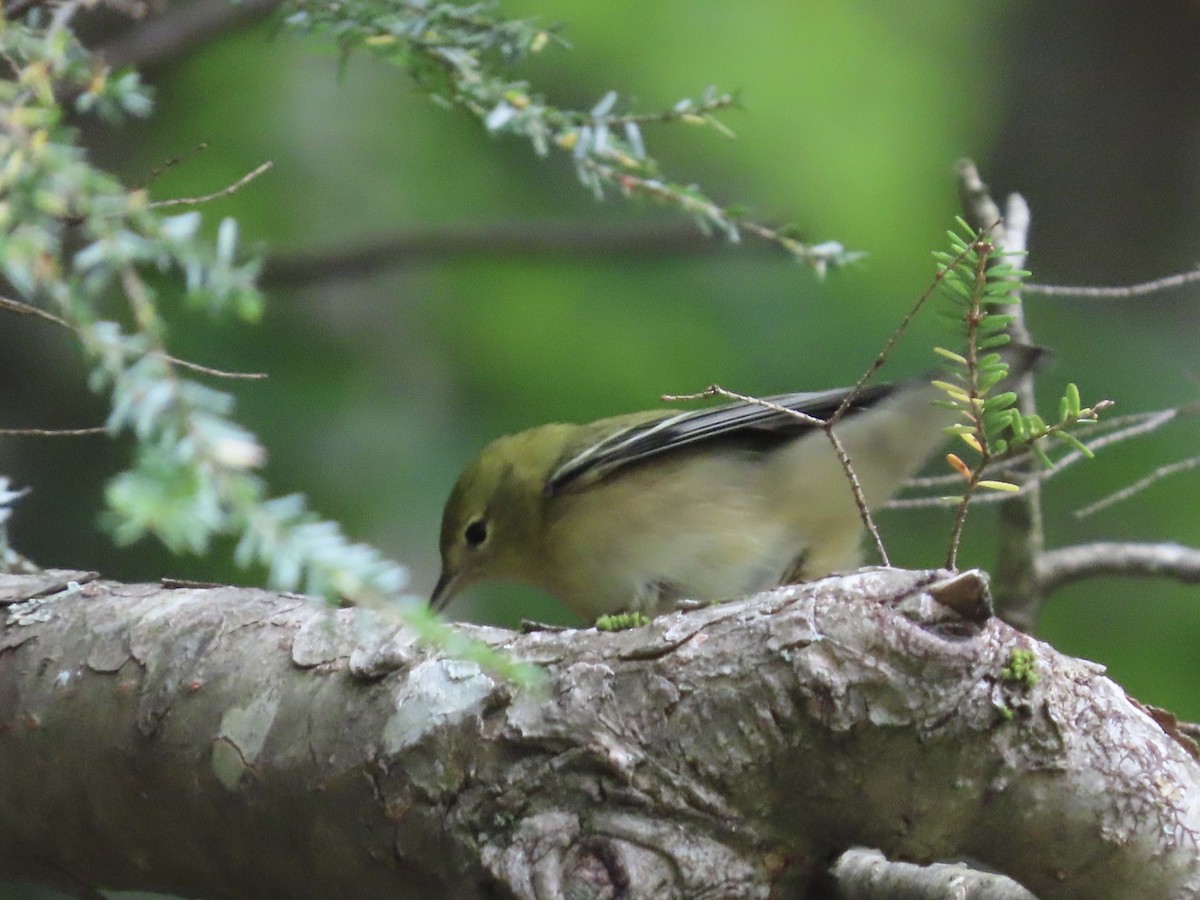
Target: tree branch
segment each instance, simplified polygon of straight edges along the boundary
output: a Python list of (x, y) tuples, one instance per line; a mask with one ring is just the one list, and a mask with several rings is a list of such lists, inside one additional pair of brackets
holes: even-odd
[(1187, 272), (1179, 273), (1145, 282), (1124, 286), (1075, 286), (1047, 285), (1028, 283), (1024, 287), (1025, 292), (1043, 296), (1069, 298), (1108, 299), (1126, 299), (1151, 295), (1200, 282), (1200, 269), (1195, 269)]
[(1117, 503), (1128, 499), (1147, 489), (1159, 481), (1172, 475), (1200, 467), (1200, 457), (1194, 456), (1177, 462), (1160, 466), (1143, 478), (1084, 507), (1077, 510), (1075, 514), (1078, 519), (1092, 515)]
[(1200, 550), (1172, 543), (1144, 544), (1121, 542), (1097, 542), (1043, 552), (1036, 560), (1036, 576), (1040, 591), (1047, 595), (1061, 586), (1090, 577), (1109, 576), (1171, 577), (1186, 583), (1200, 583)]
[(972, 869), (962, 865), (935, 864), (928, 866), (918, 866), (907, 863), (889, 861), (876, 850), (853, 848), (842, 855), (833, 870), (842, 900), (948, 900), (1037, 900), (1031, 893), (1005, 877)]
[(22, 16), (35, 7), (45, 2), (45, 0), (13, 0), (3, 4), (3, 12), (5, 19), (14, 20)]
[(534, 222), (514, 221), (483, 225), (458, 224), (366, 238), (357, 243), (339, 248), (289, 254), (277, 254), (267, 258), (260, 283), (269, 288), (314, 285), (367, 276), (379, 271), (417, 265), (427, 265), (466, 255), (503, 257), (568, 255), (582, 257), (620, 255), (630, 258), (641, 256), (705, 256), (734, 251), (743, 257), (749, 250), (740, 247), (735, 251), (697, 231), (692, 223), (666, 220), (609, 224), (567, 220)]
[(145, 20), (121, 36), (93, 49), (110, 65), (117, 68), (128, 66), (149, 69), (180, 59), (203, 44), (227, 32), (262, 19), (280, 5), (280, 0), (199, 0), (190, 3), (173, 5), (168, 13)]
[(299, 597), (235, 588), (166, 588), (84, 580), (82, 572), (0, 577), (7, 624), (0, 631), (0, 767), (11, 776), (0, 780), (0, 873), (9, 877), (205, 896), (374, 897), (800, 897), (829, 864), (852, 846), (872, 846), (896, 860), (979, 859), (1045, 899), (1180, 898), (1200, 892), (1200, 767), (1185, 748), (1091, 664), (1064, 656), (980, 612), (985, 609), (980, 576), (876, 569), (657, 619), (648, 627), (612, 634), (586, 630), (520, 635), (500, 629), (461, 626), (464, 632), (544, 668), (544, 688), (520, 691), (469, 663), (439, 656), (377, 611), (327, 608)]

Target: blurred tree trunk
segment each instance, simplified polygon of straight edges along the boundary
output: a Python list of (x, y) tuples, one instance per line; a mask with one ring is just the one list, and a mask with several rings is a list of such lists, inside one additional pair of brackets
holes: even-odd
[[(1056, 4), (1026, 3), (1013, 9), (1006, 30), (1004, 76), (999, 82), (1004, 113), (993, 147), (980, 161), (994, 188), (1021, 191), (1034, 210), (1036, 232), (1032, 243), (1037, 281), (1052, 283), (1123, 284), (1155, 278), (1179, 269), (1181, 260), (1195, 260), (1200, 243), (1195, 223), (1200, 197), (1200, 159), (1196, 152), (1200, 115), (1200, 83), (1195, 62), (1200, 39), (1200, 7), (1188, 0), (1153, 0), (1135, 5), (1117, 0), (1070, 0)], [(1196, 301), (1183, 298), (1190, 310)]]
[[(840, 856), (856, 845), (876, 847), (891, 860), (977, 859), (1043, 898), (1180, 898), (1200, 895), (1200, 766), (1167, 717), (1150, 715), (1091, 663), (1069, 658), (987, 616), (985, 585), (976, 573), (866, 571), (664, 618), (615, 635), (588, 630), (528, 634), (463, 625), (462, 631), (545, 669), (544, 685), (526, 690), (501, 682), (473, 663), (440, 655), (381, 612), (330, 608), (300, 597), (246, 589), (116, 584), (73, 571), (0, 577), (6, 624), (0, 635), (0, 875), (73, 887), (147, 889), (204, 897), (805, 897), (836, 879), (851, 896), (896, 896), (847, 881), (878, 855)], [(1029, 896), (1005, 878), (991, 896)]]

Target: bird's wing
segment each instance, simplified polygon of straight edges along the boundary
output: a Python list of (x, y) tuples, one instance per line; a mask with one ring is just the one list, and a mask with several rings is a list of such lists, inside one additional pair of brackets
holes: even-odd
[[(546, 483), (545, 492), (548, 497), (600, 479), (622, 466), (693, 446), (701, 442), (725, 438), (743, 439), (748, 448), (769, 448), (817, 426), (785, 411), (792, 410), (823, 421), (832, 416), (850, 392), (850, 387), (819, 392), (786, 394), (763, 399), (780, 410), (754, 402), (739, 401), (714, 407), (671, 414), (618, 429), (560, 464)], [(890, 385), (871, 385), (859, 390), (847, 413), (867, 408), (894, 391)]]

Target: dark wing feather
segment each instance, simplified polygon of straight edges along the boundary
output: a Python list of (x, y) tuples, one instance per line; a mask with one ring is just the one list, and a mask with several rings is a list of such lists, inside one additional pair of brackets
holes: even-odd
[[(561, 464), (552, 474), (545, 487), (546, 496), (551, 496), (581, 482), (591, 483), (626, 465), (708, 441), (725, 438), (743, 438), (747, 447), (766, 449), (816, 427), (795, 416), (754, 403), (738, 401), (720, 406), (672, 414), (619, 429)], [(786, 394), (763, 399), (774, 404), (824, 421), (834, 414), (851, 389), (840, 388), (819, 392)], [(861, 389), (849, 411), (854, 411), (871, 406), (894, 390), (890, 385), (872, 385)]]

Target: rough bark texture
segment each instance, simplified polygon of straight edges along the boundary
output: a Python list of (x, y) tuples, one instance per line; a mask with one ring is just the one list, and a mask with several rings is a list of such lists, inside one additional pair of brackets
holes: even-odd
[(665, 618), (617, 635), (588, 630), (522, 635), (486, 627), (463, 630), (545, 668), (544, 688), (519, 691), (467, 662), (441, 658), (387, 618), (360, 610), (333, 610), (303, 598), (235, 588), (179, 588), (87, 581), (84, 572), (0, 577), (0, 803), (0, 875), (66, 884), (154, 889), (201, 897), (712, 898), (804, 897), (845, 849), (861, 844), (913, 863), (970, 856), (1011, 877), (1040, 898), (1183, 898), (1200, 896), (1200, 767), (1188, 749), (1091, 663), (1071, 659), (981, 613), (982, 581), (970, 574), (870, 570)]

